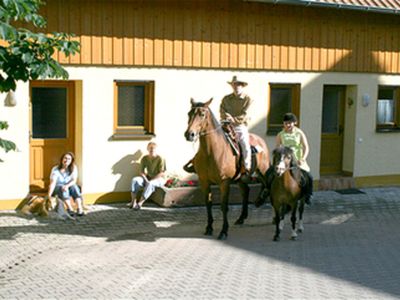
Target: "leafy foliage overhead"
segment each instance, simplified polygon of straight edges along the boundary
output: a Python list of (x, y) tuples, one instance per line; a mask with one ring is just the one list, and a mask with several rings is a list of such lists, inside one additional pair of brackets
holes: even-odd
[(79, 42), (71, 40), (72, 34), (58, 33), (46, 34), (38, 32), (33, 32), (25, 28), (19, 28), (16, 24), (26, 25), (30, 24), (38, 28), (44, 28), (46, 25), (46, 21), (38, 12), (40, 5), (44, 4), (42, 0), (0, 0), (0, 39), (6, 41), (5, 45), (0, 46), (0, 88), (0, 92), (5, 92), (16, 89), (16, 81), (20, 80), (23, 81), (33, 80), (41, 78), (68, 78), (68, 74), (64, 68), (52, 57), (57, 50), (68, 56), (79, 52)]
[[(71, 40), (72, 34), (60, 33), (47, 34), (38, 32), (40, 30), (30, 31), (26, 27), (46, 28), (46, 21), (39, 13), (40, 6), (45, 3), (41, 0), (0, 0), (0, 92), (7, 92), (16, 89), (16, 82), (48, 78), (57, 78), (68, 79), (68, 73), (53, 57), (56, 51), (63, 53), (68, 57), (80, 51), (80, 45), (78, 41)], [(16, 146), (13, 142), (0, 138), (0, 146), (5, 152), (16, 150)], [(8, 128), (8, 123), (4, 121), (0, 121), (0, 130), (4, 130)]]

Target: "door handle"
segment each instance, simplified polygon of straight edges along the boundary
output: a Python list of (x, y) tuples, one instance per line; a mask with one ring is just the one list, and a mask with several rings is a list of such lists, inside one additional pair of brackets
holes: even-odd
[(341, 135), (343, 134), (344, 130), (344, 126), (343, 125), (339, 125), (339, 127), (338, 134)]

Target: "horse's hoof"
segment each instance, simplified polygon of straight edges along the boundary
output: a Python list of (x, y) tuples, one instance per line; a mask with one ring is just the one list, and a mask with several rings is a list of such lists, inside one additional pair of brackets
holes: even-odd
[(295, 241), (297, 240), (297, 236), (291, 236), (290, 240)]
[(204, 235), (208, 236), (212, 236), (213, 234), (213, 229), (209, 228), (206, 228), (206, 230), (204, 234)]
[(278, 236), (274, 236), (273, 241), (279, 241), (280, 239), (280, 237)]
[(221, 232), (218, 237), (218, 240), (226, 240), (227, 238), (227, 233), (223, 232)]
[(266, 200), (264, 199), (257, 199), (254, 203), (255, 207), (258, 208), (262, 206), (264, 203), (265, 205)]
[(237, 225), (241, 225), (244, 224), (244, 219), (240, 218), (233, 224)]

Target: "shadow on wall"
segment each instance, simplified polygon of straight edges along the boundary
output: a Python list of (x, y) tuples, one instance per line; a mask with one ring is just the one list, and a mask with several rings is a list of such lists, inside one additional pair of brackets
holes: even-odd
[(131, 183), (132, 178), (140, 173), (140, 160), (143, 154), (143, 153), (140, 149), (133, 154), (127, 155), (114, 164), (112, 168), (112, 174), (121, 174), (118, 180), (115, 184), (114, 191), (129, 191)]

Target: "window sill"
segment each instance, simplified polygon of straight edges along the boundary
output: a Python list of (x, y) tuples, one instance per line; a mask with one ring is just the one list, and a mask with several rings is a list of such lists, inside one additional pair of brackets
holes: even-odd
[(150, 140), (155, 137), (155, 134), (121, 134), (115, 133), (115, 134), (111, 136), (110, 140), (114, 141), (123, 140)]
[(267, 136), (274, 136), (278, 134), (282, 129), (283, 128), (270, 128), (272, 129), (268, 129), (266, 133)]
[(379, 133), (397, 132), (400, 132), (400, 127), (390, 127), (392, 128), (385, 127), (387, 128), (384, 127), (380, 128), (376, 128), (376, 132)]

